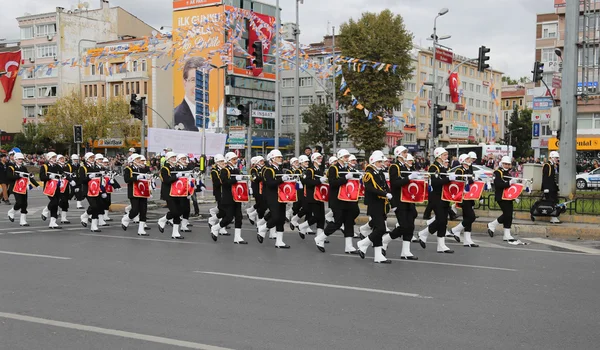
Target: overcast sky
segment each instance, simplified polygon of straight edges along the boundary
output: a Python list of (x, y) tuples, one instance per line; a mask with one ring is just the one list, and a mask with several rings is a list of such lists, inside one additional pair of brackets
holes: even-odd
[[(320, 41), (332, 25), (337, 27), (350, 18), (358, 19), (364, 11), (378, 12), (387, 8), (394, 12), (403, 16), (407, 29), (413, 33), (417, 45), (427, 46), (432, 42), (425, 40), (433, 32), (433, 18), (442, 7), (449, 7), (449, 12), (437, 21), (438, 35), (452, 35), (450, 39), (443, 41), (444, 45), (451, 47), (458, 54), (469, 57), (477, 57), (479, 46), (484, 45), (490, 48), (491, 66), (514, 78), (531, 75), (534, 59), (536, 13), (554, 12), (553, 0), (356, 0), (304, 0), (300, 7), (301, 44)], [(15, 18), (27, 12), (38, 13), (54, 11), (56, 6), (61, 6), (67, 9), (77, 4), (78, 0), (28, 0), (10, 1), (3, 1), (0, 13), (0, 38), (19, 38), (19, 30)], [(111, 0), (111, 6), (120, 6), (157, 28), (164, 25), (171, 25), (172, 18), (171, 14), (172, 4), (171, 0)], [(295, 21), (295, 0), (279, 0), (282, 11), (282, 22)], [(91, 9), (99, 7), (100, 0), (88, 0)], [(275, 0), (261, 0), (267, 3), (275, 4)]]

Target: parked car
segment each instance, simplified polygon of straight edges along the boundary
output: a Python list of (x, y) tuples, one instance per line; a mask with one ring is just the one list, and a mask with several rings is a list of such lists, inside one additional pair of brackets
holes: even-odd
[(576, 174), (576, 185), (577, 189), (582, 190), (588, 188), (596, 187), (600, 187), (600, 167), (587, 173)]

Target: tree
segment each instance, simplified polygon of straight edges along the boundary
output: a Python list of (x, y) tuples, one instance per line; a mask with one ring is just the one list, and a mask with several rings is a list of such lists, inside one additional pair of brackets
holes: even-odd
[(308, 127), (306, 131), (301, 134), (301, 147), (314, 146), (318, 144), (322, 144), (324, 153), (327, 153), (332, 145), (331, 138), (326, 129), (328, 115), (331, 111), (330, 105), (320, 104), (312, 104), (309, 108), (302, 113), (302, 121), (307, 124)]
[(73, 125), (82, 125), (84, 142), (89, 142), (90, 148), (94, 141), (104, 138), (123, 138), (126, 144), (130, 138), (139, 138), (141, 126), (137, 120), (131, 117), (129, 113), (130, 109), (129, 103), (122, 97), (115, 97), (104, 100), (96, 100), (85, 98), (79, 93), (74, 92), (69, 95), (60, 98), (49, 109), (44, 121), (44, 134), (56, 143), (68, 144), (73, 142)]
[(524, 84), (532, 81), (531, 80), (531, 79), (525, 76), (519, 78), (518, 80), (514, 79), (513, 79), (509, 76), (506, 75), (502, 77), (502, 82), (506, 82), (509, 85), (515, 85)]
[[(399, 15), (394, 15), (390, 10), (384, 10), (378, 14), (366, 12), (357, 22), (352, 19), (340, 26), (340, 32), (339, 45), (343, 56), (361, 59), (375, 62), (392, 63), (397, 66), (395, 72), (373, 69), (371, 64), (363, 72), (355, 72), (346, 65), (342, 65), (343, 75), (352, 93), (364, 107), (373, 113), (373, 118), (369, 120), (363, 111), (350, 106), (348, 132), (349, 137), (357, 148), (364, 150), (367, 158), (372, 151), (382, 149), (385, 145), (385, 136), (386, 130), (384, 122), (376, 118), (382, 111), (392, 109), (401, 105), (401, 100), (397, 97), (402, 94), (404, 82), (410, 79), (413, 70), (410, 52), (412, 48), (412, 34), (405, 29), (403, 18)], [(340, 102), (348, 107), (351, 103), (350, 95), (340, 97)]]
[(533, 155), (533, 151), (531, 147), (532, 124), (531, 121), (532, 109), (524, 109), (519, 111), (518, 106), (515, 106), (510, 118), (510, 123), (504, 138), (505, 144), (512, 140), (512, 146), (516, 147), (516, 151), (512, 152), (515, 158), (526, 157)]
[(48, 151), (48, 147), (52, 145), (53, 141), (45, 135), (45, 125), (36, 123), (27, 123), (23, 125), (23, 132), (16, 134), (13, 142), (8, 149), (12, 149), (14, 147), (18, 147), (23, 153), (30, 154), (42, 154)]

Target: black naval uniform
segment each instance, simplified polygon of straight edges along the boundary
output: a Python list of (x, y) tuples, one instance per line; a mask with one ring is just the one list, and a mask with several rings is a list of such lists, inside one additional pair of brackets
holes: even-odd
[(239, 230), (242, 226), (242, 214), (241, 203), (234, 201), (232, 190), (232, 186), (237, 183), (236, 176), (241, 174), (239, 169), (228, 164), (228, 165), (223, 168), (220, 173), (222, 195), (221, 196), (221, 206), (225, 214), (219, 225), (222, 229), (226, 227), (235, 220), (235, 228)]
[(373, 226), (373, 231), (368, 235), (369, 240), (373, 243), (373, 247), (382, 247), (382, 238), (386, 231), (386, 227), (385, 222), (386, 218), (385, 214), (387, 210), (388, 204), (387, 193), (390, 192), (386, 181), (384, 172), (376, 169), (373, 166), (369, 165), (366, 169), (363, 181), (365, 188), (365, 203), (368, 203), (367, 211), (367, 215), (371, 217), (371, 221)]
[(267, 220), (267, 228), (270, 229), (275, 227), (277, 232), (283, 232), (284, 230), (286, 206), (286, 203), (279, 203), (278, 198), (278, 187), (283, 181), (282, 176), (277, 176), (285, 173), (281, 166), (269, 165), (263, 169), (263, 195), (268, 207), (270, 213)]
[(103, 213), (103, 206), (101, 202), (101, 193), (94, 197), (88, 196), (88, 183), (90, 179), (88, 175), (90, 173), (97, 173), (96, 176), (98, 177), (103, 176), (100, 174), (101, 170), (95, 163), (86, 163), (80, 166), (79, 173), (80, 191), (84, 193), (87, 198), (89, 205), (87, 212), (94, 219), (98, 219), (100, 214)]
[(494, 171), (494, 177), (495, 199), (502, 211), (502, 215), (497, 218), (498, 223), (502, 224), (505, 229), (510, 229), (512, 225), (513, 215), (513, 200), (502, 200), (503, 190), (510, 187), (510, 176), (509, 170), (505, 170), (501, 167), (500, 167)]
[(323, 176), (322, 167), (315, 167), (314, 164), (305, 169), (303, 181), (305, 186), (305, 194), (306, 206), (308, 206), (307, 219), (309, 225), (312, 226), (314, 223), (318, 229), (325, 229), (325, 212), (324, 205), (325, 203), (314, 199), (314, 195), (315, 187), (321, 183), (320, 178)]
[[(28, 197), (27, 190), (25, 194), (13, 193), (15, 182), (20, 178), (25, 176), (18, 173), (28, 173), (27, 169), (24, 165), (18, 166), (14, 163), (8, 166), (7, 177), (10, 182), (9, 193), (14, 194), (15, 199), (15, 203), (13, 207), (15, 212), (19, 210), (21, 214), (27, 214), (28, 201)], [(33, 176), (33, 174), (30, 174), (29, 179), (32, 185), (38, 187), (39, 185)]]
[[(62, 168), (56, 163), (53, 164), (47, 163), (42, 165), (40, 169), (39, 176), (40, 180), (44, 182), (44, 191), (48, 185), (50, 180), (54, 180), (55, 179), (61, 181), (60, 176), (56, 176), (62, 173)], [(60, 182), (55, 191), (49, 198), (48, 209), (52, 218), (58, 219), (58, 211), (60, 199)]]
[[(328, 182), (330, 187), (329, 192), (329, 206), (332, 210), (334, 215), (334, 222), (328, 223), (324, 231), (325, 235), (329, 236), (344, 225), (344, 229), (343, 231), (344, 237), (354, 237), (354, 210), (352, 203), (339, 200), (338, 197), (340, 187), (348, 182), (345, 176), (346, 175), (340, 176), (339, 172), (347, 172), (347, 168), (340, 166), (339, 163), (331, 166), (327, 171)], [(382, 219), (385, 214), (385, 211), (382, 215)]]
[(402, 162), (397, 162), (389, 167), (389, 171), (391, 190), (393, 196), (391, 206), (396, 208), (396, 216), (399, 226), (394, 229), (390, 234), (391, 239), (402, 237), (403, 241), (411, 241), (415, 227), (414, 223), (417, 213), (415, 204), (401, 201), (401, 195), (402, 187), (408, 185), (410, 181), (407, 173), (409, 170)]
[(176, 168), (167, 163), (165, 163), (160, 171), (160, 177), (162, 182), (161, 189), (161, 197), (165, 199), (169, 210), (166, 216), (168, 221), (172, 219), (174, 225), (180, 225), (182, 212), (180, 197), (172, 197), (170, 194), (171, 184), (177, 181)]
[(129, 200), (131, 204), (131, 208), (128, 214), (129, 219), (132, 220), (139, 215), (139, 222), (147, 222), (147, 198), (140, 198), (134, 196), (134, 183), (138, 180), (139, 174), (149, 174), (149, 168), (145, 167), (146, 166), (140, 167), (133, 165), (125, 167), (123, 174), (125, 183), (128, 183), (127, 190), (127, 195)]
[(542, 191), (548, 190), (548, 193), (545, 193), (545, 197), (549, 200), (556, 204), (558, 203), (558, 195), (559, 189), (557, 181), (558, 181), (558, 166), (549, 161), (544, 164), (542, 170)]
[[(474, 210), (475, 200), (463, 200), (461, 204), (462, 211), (462, 215), (463, 219), (461, 223), (464, 228), (464, 232), (472, 232), (472, 223), (475, 221), (476, 217)], [(473, 175), (472, 166), (466, 169), (461, 165), (460, 167), (456, 169), (455, 174), (460, 175)], [(473, 177), (465, 177), (466, 185), (473, 185), (474, 181)]]
[(216, 163), (212, 168), (210, 173), (213, 186), (213, 194), (215, 198), (217, 205), (218, 212), (217, 214), (217, 218), (222, 219), (225, 217), (225, 213), (222, 207), (221, 201), (222, 195), (221, 187), (222, 185), (220, 174), (221, 170)]
[[(429, 194), (429, 202), (431, 203), (435, 216), (435, 221), (428, 226), (430, 235), (437, 232), (437, 237), (444, 237), (447, 229), (448, 215), (448, 211), (450, 207), (450, 202), (442, 200), (442, 189), (443, 185), (451, 182), (447, 175), (440, 175), (448, 172), (448, 168), (442, 165), (437, 160), (429, 167), (429, 171), (431, 178), (431, 184), (432, 190)], [(425, 242), (421, 242), (422, 247)]]

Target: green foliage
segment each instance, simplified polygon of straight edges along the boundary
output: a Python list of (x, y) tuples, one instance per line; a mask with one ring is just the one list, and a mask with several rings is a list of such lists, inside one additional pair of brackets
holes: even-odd
[[(343, 75), (352, 93), (364, 107), (373, 113), (373, 119), (369, 120), (363, 111), (350, 107), (348, 135), (357, 148), (364, 150), (366, 155), (385, 146), (385, 125), (382, 121), (376, 120), (376, 115), (383, 115), (382, 111), (389, 110), (402, 104), (398, 97), (403, 91), (404, 82), (410, 78), (412, 73), (412, 60), (410, 54), (412, 47), (412, 34), (405, 29), (403, 18), (399, 15), (394, 15), (390, 10), (385, 10), (377, 14), (367, 12), (357, 21), (352, 19), (340, 26), (340, 37), (338, 41), (343, 56), (378, 62), (397, 64), (396, 73), (374, 70), (371, 65), (362, 72), (356, 72), (349, 68), (347, 64), (342, 64)], [(351, 95), (339, 97), (341, 104), (350, 105)], [(337, 86), (339, 86), (341, 77), (337, 79)]]
[(312, 104), (309, 108), (302, 113), (302, 121), (308, 125), (306, 132), (301, 133), (301, 144), (302, 148), (309, 146), (313, 147), (318, 144), (322, 144), (324, 152), (328, 152), (332, 145), (331, 138), (326, 129), (327, 123), (327, 114), (332, 111), (329, 105), (321, 104)]
[(45, 127), (43, 124), (33, 123), (23, 124), (23, 132), (16, 134), (13, 142), (8, 149), (12, 149), (14, 147), (20, 148), (23, 153), (30, 154), (41, 154), (48, 151), (48, 147), (52, 147), (52, 143), (50, 139), (45, 136)]
[(524, 76), (519, 78), (518, 80), (514, 79), (513, 79), (509, 76), (506, 75), (502, 77), (502, 82), (506, 82), (509, 85), (513, 85), (522, 84), (526, 83), (531, 82), (531, 79), (527, 77)]
[[(516, 151), (512, 154), (516, 158), (532, 156), (533, 152), (531, 145), (532, 126), (531, 119), (532, 109), (524, 109), (520, 111), (516, 105), (510, 118), (511, 122), (507, 130), (512, 133), (512, 146), (516, 147)], [(507, 144), (510, 138), (508, 131), (505, 135), (504, 140)]]

